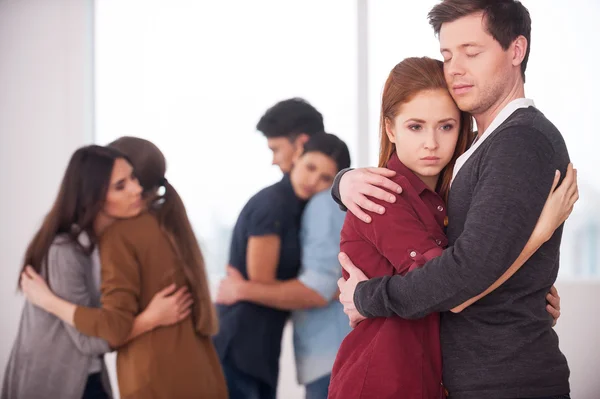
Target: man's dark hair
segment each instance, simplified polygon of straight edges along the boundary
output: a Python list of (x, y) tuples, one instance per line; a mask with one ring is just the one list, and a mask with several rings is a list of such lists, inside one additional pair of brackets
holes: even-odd
[(303, 155), (310, 152), (319, 152), (333, 159), (337, 163), (338, 171), (350, 167), (351, 162), (350, 155), (348, 148), (344, 141), (343, 141), (333, 134), (325, 133), (312, 136), (306, 143), (305, 142)]
[(292, 98), (279, 102), (267, 110), (257, 124), (256, 129), (261, 132), (266, 138), (287, 137), (292, 141), (299, 135), (303, 133), (312, 136), (315, 134), (324, 132), (323, 116), (318, 110), (305, 100), (301, 98)]
[(432, 8), (428, 15), (429, 22), (437, 36), (439, 34), (442, 24), (454, 21), (458, 19), (482, 11), (487, 30), (503, 49), (507, 50), (513, 41), (521, 35), (527, 39), (527, 49), (521, 65), (521, 72), (524, 81), (525, 73), (531, 46), (531, 19), (528, 10), (519, 1), (513, 0), (444, 0)]

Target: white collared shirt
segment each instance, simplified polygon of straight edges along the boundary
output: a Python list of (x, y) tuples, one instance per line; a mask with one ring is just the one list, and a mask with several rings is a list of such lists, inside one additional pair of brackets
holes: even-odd
[(535, 107), (533, 100), (525, 98), (519, 98), (512, 101), (503, 108), (494, 119), (490, 125), (486, 130), (466, 152), (459, 157), (456, 161), (453, 171), (452, 181), (454, 180), (460, 170), (471, 156), (484, 141), (491, 136), (492, 133), (516, 111), (521, 108)]

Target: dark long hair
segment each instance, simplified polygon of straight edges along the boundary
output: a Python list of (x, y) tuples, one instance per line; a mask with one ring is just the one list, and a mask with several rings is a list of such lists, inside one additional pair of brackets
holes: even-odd
[[(83, 253), (90, 255), (95, 247), (97, 240), (94, 230), (94, 223), (104, 204), (109, 186), (113, 168), (116, 160), (125, 157), (116, 150), (95, 145), (89, 145), (75, 151), (69, 162), (60, 186), (58, 194), (50, 211), (45, 218), (41, 226), (28, 246), (24, 258), (22, 272), (26, 265), (30, 265), (40, 274), (47, 266), (47, 256), (49, 249), (57, 235), (64, 234), (68, 236), (70, 242), (76, 244)], [(90, 243), (84, 246), (78, 239), (81, 232), (87, 233)]]
[[(156, 216), (161, 228), (167, 235), (175, 252), (182, 263), (185, 275), (194, 299), (194, 321), (197, 331), (206, 336), (216, 334), (218, 327), (217, 316), (211, 300), (204, 260), (197, 240), (190, 222), (183, 202), (176, 190), (165, 178), (166, 166), (166, 160), (161, 151), (150, 141), (134, 137), (122, 137), (108, 145), (127, 155), (131, 161), (139, 181), (144, 190), (144, 196), (148, 201), (150, 211)], [(164, 193), (159, 194), (160, 187), (164, 187)]]
[[(385, 130), (385, 120), (393, 121), (397, 115), (401, 105), (409, 101), (421, 91), (438, 89), (447, 90), (447, 86), (445, 81), (442, 62), (426, 57), (407, 58), (395, 66), (390, 73), (383, 90), (380, 120), (380, 148), (379, 167), (386, 167), (388, 161), (396, 149), (396, 145), (389, 140)], [(442, 198), (447, 199), (454, 166), (456, 159), (466, 151), (472, 138), (472, 119), (470, 114), (460, 111), (460, 129), (455, 151), (449, 164), (441, 171), (437, 189)]]
[(323, 154), (334, 160), (336, 163), (338, 172), (343, 169), (349, 168), (351, 163), (350, 154), (346, 143), (333, 134), (327, 133), (315, 134), (308, 140), (304, 146), (303, 154), (311, 152), (318, 152)]

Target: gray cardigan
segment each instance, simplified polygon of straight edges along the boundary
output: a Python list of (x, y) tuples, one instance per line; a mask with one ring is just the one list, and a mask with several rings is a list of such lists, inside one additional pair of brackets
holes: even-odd
[[(107, 342), (99, 338), (86, 336), (54, 316), (26, 301), (22, 313), (19, 330), (5, 372), (0, 399), (78, 399), (82, 397), (93, 357), (101, 358), (103, 380), (107, 393), (111, 393), (110, 386), (103, 358), (103, 354), (111, 350)], [(100, 293), (94, 282), (94, 273), (99, 273), (99, 268), (94, 268), (94, 259), (98, 255), (87, 256), (78, 249), (77, 245), (67, 240), (65, 236), (59, 236), (54, 241), (48, 253), (48, 279), (51, 289), (61, 298), (78, 305), (96, 307), (100, 306)]]

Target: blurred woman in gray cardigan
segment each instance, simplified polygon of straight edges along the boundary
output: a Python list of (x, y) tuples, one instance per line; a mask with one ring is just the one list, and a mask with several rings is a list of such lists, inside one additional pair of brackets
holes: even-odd
[[(69, 162), (55, 203), (27, 249), (23, 268), (29, 265), (44, 276), (55, 293), (66, 300), (84, 306), (100, 307), (100, 268), (96, 246), (98, 235), (115, 220), (137, 216), (142, 211), (141, 190), (128, 159), (115, 150), (98, 146), (87, 146), (76, 151)], [(3, 379), (1, 399), (90, 399), (111, 398), (112, 394), (102, 355), (112, 350), (105, 340), (84, 335), (54, 316), (26, 301), (23, 309), (19, 329)], [(175, 324), (189, 315), (190, 296), (184, 288), (175, 292), (174, 284), (155, 295), (149, 306), (136, 317), (129, 340), (158, 326)]]

